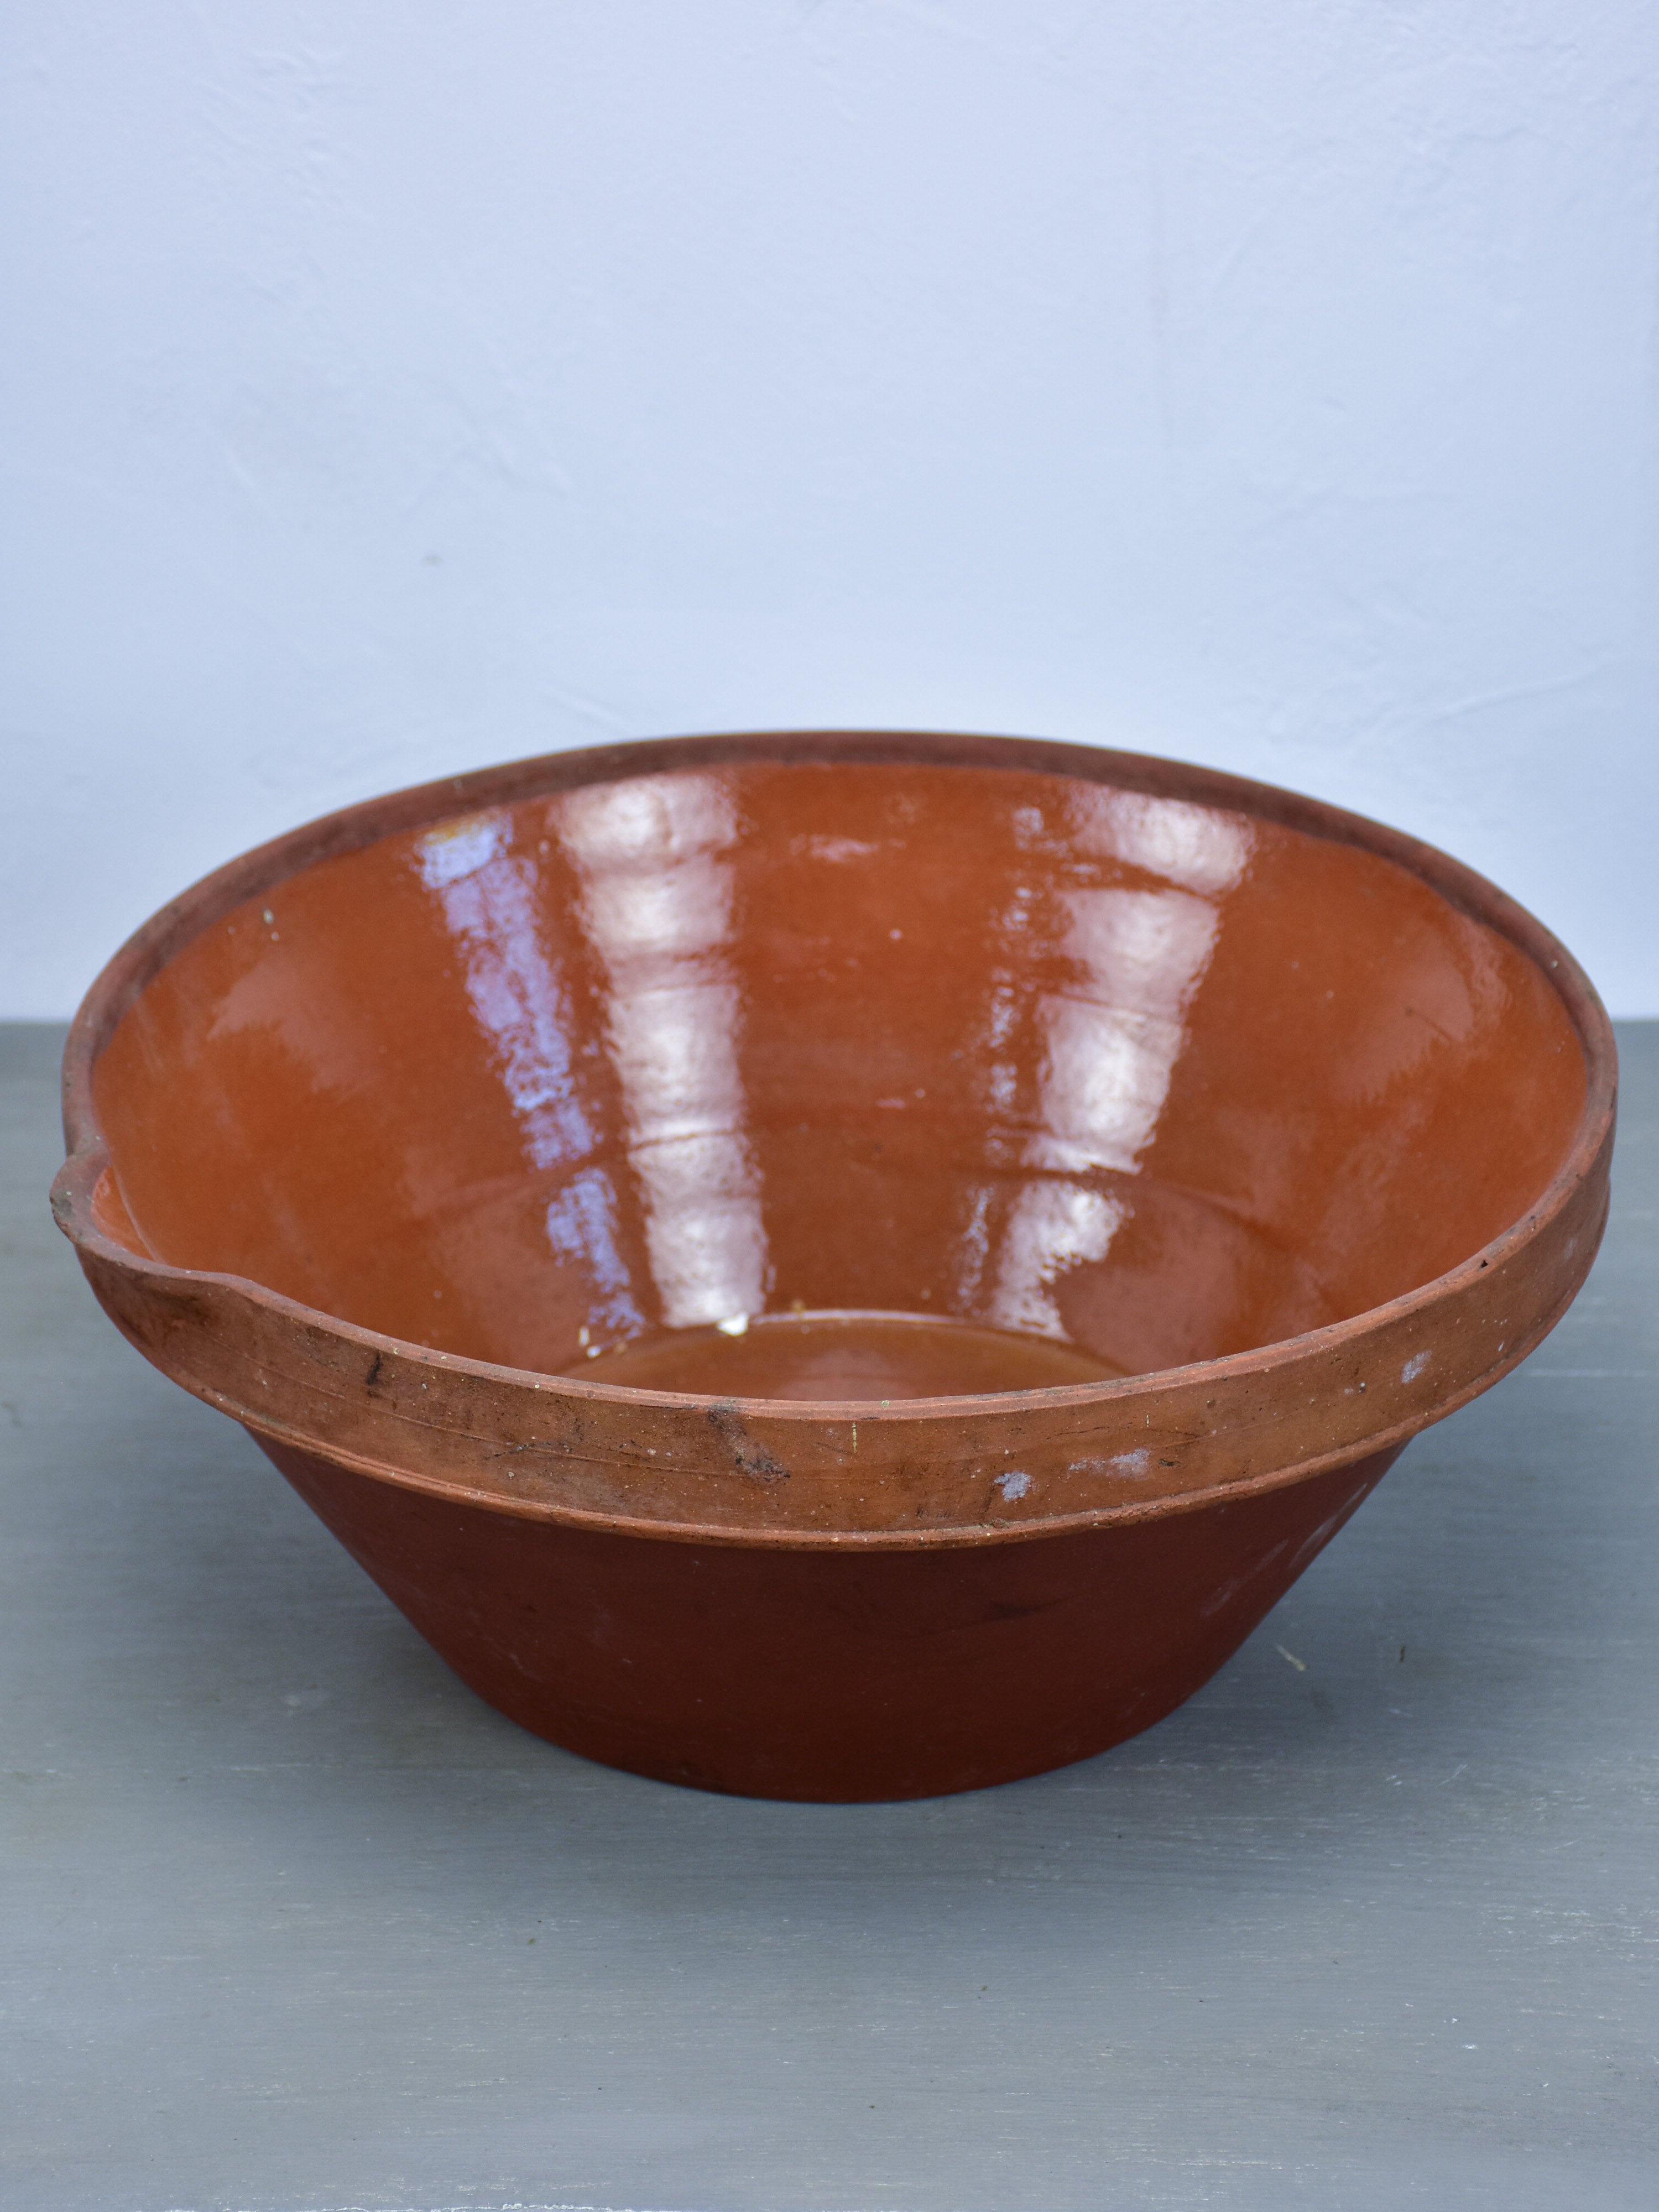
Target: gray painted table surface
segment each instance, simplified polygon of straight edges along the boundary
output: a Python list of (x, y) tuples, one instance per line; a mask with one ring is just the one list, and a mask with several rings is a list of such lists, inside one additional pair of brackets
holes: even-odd
[(235, 1429), (148, 1370), (99, 1314), (43, 1202), (56, 1159), (54, 1030), (1, 1031), (4, 1753), (0, 2204), (41, 2212), (586, 2205), (712, 2212), (1073, 2212), (1073, 2208), (1616, 2208), (1659, 2205), (1658, 1490), (1655, 1479), (1659, 1027), (1625, 1026), (1626, 1095), (1612, 1231), (1586, 1294), (1527, 1368), (1421, 1440), (1234, 1662), (1181, 1712), (1133, 1742), (1066, 1772), (958, 1799), (873, 1808), (799, 1807), (704, 1796), (605, 1771), (524, 1735), (454, 1680)]

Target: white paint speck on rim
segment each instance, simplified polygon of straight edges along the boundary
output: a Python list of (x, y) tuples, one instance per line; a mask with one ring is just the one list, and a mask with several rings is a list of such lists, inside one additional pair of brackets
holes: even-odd
[(1426, 1350), (1415, 1354), (1405, 1363), (1401, 1374), (1401, 1382), (1407, 1384), (1413, 1382), (1423, 1373), (1429, 1364), (1430, 1355)]
[(1152, 1455), (1149, 1449), (1138, 1449), (1110, 1456), (1086, 1456), (1073, 1460), (1067, 1468), (1066, 1473), (1076, 1475), (1105, 1476), (1118, 1479), (1137, 1480), (1145, 1476), (1151, 1469)]
[(1006, 1500), (1014, 1500), (1024, 1497), (1031, 1488), (1031, 1478), (1025, 1473), (1019, 1471), (1007, 1471), (998, 1476), (994, 1485)]

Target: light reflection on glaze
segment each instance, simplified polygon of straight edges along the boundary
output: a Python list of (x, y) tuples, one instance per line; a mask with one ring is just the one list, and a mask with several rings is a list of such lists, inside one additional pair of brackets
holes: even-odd
[(1026, 1185), (1018, 1194), (1007, 1215), (987, 1311), (1000, 1327), (1054, 1337), (1066, 1335), (1054, 1295), (1057, 1279), (1077, 1266), (1103, 1260), (1128, 1210), (1118, 1199), (1098, 1189), (1059, 1180), (1044, 1180)]
[[(577, 1092), (570, 1053), (571, 1008), (558, 969), (540, 939), (533, 869), (508, 848), (513, 817), (504, 810), (469, 817), (424, 834), (416, 843), (416, 863), (425, 886), (437, 896), (465, 964), (468, 997), (479, 1026), (490, 1041), (530, 1159), (538, 1168), (556, 1170), (592, 1151), (596, 1136)], [(594, 1285), (594, 1318), (609, 1330), (628, 1334), (643, 1325), (618, 1248), (617, 1195), (605, 1169), (596, 1164), (582, 1168), (549, 1203), (545, 1224), (550, 1244), (561, 1256), (581, 1261)]]
[(607, 975), (609, 1046), (623, 1097), (630, 1161), (643, 1194), (647, 1245), (665, 1324), (686, 1328), (761, 1310), (766, 1295), (767, 1255), (756, 1160), (744, 1132), (744, 1104), (738, 1062), (741, 994), (722, 952), (731, 925), (732, 870), (721, 854), (736, 838), (736, 814), (717, 776), (686, 775), (574, 791), (556, 805), (551, 817), (580, 878), (583, 927)]
[(464, 956), (469, 999), (480, 1027), (489, 1038), (531, 1158), (538, 1167), (556, 1167), (592, 1151), (595, 1136), (575, 1092), (570, 1055), (571, 1011), (558, 972), (540, 942), (532, 871), (507, 848), (512, 817), (501, 811), (472, 817), (426, 833), (417, 842), (416, 860), (423, 883), (440, 898), (450, 933)]
[(1255, 842), (1249, 823), (1190, 803), (1092, 785), (1076, 788), (1067, 796), (1068, 831), (1075, 850), (1112, 858), (1203, 896), (1218, 896), (1242, 880)]
[(1073, 1172), (1099, 1168), (1130, 1172), (1155, 1133), (1185, 1035), (1184, 1014), (1213, 951), (1218, 918), (1212, 904), (1180, 890), (1146, 891), (1103, 888), (1061, 894), (1066, 924), (1060, 942), (1078, 978), (1073, 990), (1042, 995), (1036, 1011), (1046, 1039), (1037, 1129), (1025, 1149), (1029, 1167)]
[[(994, 1115), (1023, 1131), (1017, 1181), (967, 1192), (956, 1268), (957, 1307), (1012, 1329), (1063, 1335), (1054, 1288), (1070, 1270), (1103, 1261), (1130, 1207), (1096, 1182), (1102, 1172), (1132, 1174), (1155, 1133), (1185, 1036), (1185, 1016), (1216, 943), (1218, 899), (1249, 865), (1249, 825), (1182, 803), (1093, 787), (1067, 793), (1064, 831), (1072, 854), (1162, 878), (1162, 888), (1017, 884), (993, 928), (1020, 969), (1058, 958), (1066, 981), (1033, 992), (1007, 967), (988, 975), (975, 1058)], [(769, 1273), (757, 1171), (739, 1072), (742, 996), (729, 959), (738, 817), (732, 794), (718, 774), (684, 773), (567, 793), (547, 816), (580, 881), (580, 927), (605, 975), (607, 1044), (618, 1083), (660, 1322), (681, 1329), (763, 1310)], [(511, 817), (504, 810), (446, 826), (418, 841), (418, 866), (462, 953), (473, 1013), (491, 1041), (530, 1158), (539, 1167), (574, 1165), (595, 1147), (571, 1065), (569, 994), (538, 930), (533, 866), (510, 850)], [(590, 1161), (563, 1183), (547, 1207), (545, 1235), (557, 1257), (585, 1265), (599, 1292), (592, 1317), (608, 1331), (631, 1336), (645, 1326), (618, 1250), (618, 1199), (610, 1170)], [(1021, 806), (1012, 815), (1017, 842), (1040, 852), (1051, 835), (1040, 809)], [(811, 858), (862, 860), (877, 849), (858, 840), (816, 839)]]
[(617, 1249), (617, 1199), (611, 1176), (605, 1167), (594, 1164), (579, 1170), (550, 1200), (544, 1220), (549, 1247), (558, 1257), (583, 1266), (596, 1287), (590, 1304), (590, 1322), (605, 1338), (630, 1337), (641, 1332), (647, 1324), (634, 1296), (625, 1266)]
[[(957, 1292), (1002, 1327), (1063, 1335), (1054, 1287), (1071, 1268), (1103, 1261), (1130, 1210), (1120, 1199), (1072, 1178), (1105, 1170), (1131, 1174), (1154, 1136), (1186, 1035), (1186, 1014), (1213, 951), (1218, 925), (1217, 902), (1249, 866), (1249, 828), (1188, 804), (1094, 788), (1073, 794), (1068, 810), (1072, 848), (1157, 874), (1182, 887), (1155, 890), (1104, 886), (1059, 890), (1058, 945), (1076, 978), (1072, 988), (1039, 994), (1034, 1013), (1044, 1038), (1038, 1096), (1022, 1164), (1046, 1178), (1026, 1185), (1008, 1206), (992, 1254), (989, 1192), (975, 1194), (963, 1242)], [(1014, 1112), (1018, 1066), (1004, 1054), (1013, 1033), (1018, 996), (1005, 977), (994, 984), (982, 1035), (989, 1106), (1000, 1116)], [(1033, 921), (1030, 895), (1020, 891), (1001, 919), (1005, 939), (1026, 939)], [(1042, 815), (1035, 808), (1016, 810), (1015, 831), (1028, 846), (1043, 836)]]

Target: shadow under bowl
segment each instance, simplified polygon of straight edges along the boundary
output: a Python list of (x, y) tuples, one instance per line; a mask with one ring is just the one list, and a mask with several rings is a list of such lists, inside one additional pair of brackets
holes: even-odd
[(1007, 738), (814, 732), (662, 741), (553, 756), (392, 795), (321, 820), (232, 863), (155, 915), (94, 985), (65, 1054), (66, 1162), (52, 1203), (106, 1310), (164, 1372), (240, 1422), (460, 1676), (526, 1727), (592, 1758), (679, 1783), (776, 1797), (851, 1800), (934, 1795), (1037, 1772), (1098, 1751), (1158, 1720), (1213, 1673), (1363, 1499), (1411, 1435), (1491, 1385), (1559, 1319), (1592, 1261), (1606, 1215), (1616, 1065), (1607, 1020), (1577, 965), (1537, 922), (1469, 870), (1403, 836), (1295, 795), (1158, 759)]

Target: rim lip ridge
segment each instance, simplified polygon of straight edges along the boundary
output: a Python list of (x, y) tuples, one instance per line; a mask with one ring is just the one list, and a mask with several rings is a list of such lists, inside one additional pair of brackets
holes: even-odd
[[(1310, 1355), (1433, 1309), (1535, 1241), (1595, 1170), (1610, 1143), (1616, 1108), (1617, 1050), (1609, 1018), (1589, 978), (1567, 948), (1526, 908), (1471, 867), (1409, 834), (1285, 788), (1174, 759), (1046, 739), (889, 730), (797, 730), (643, 739), (541, 755), (403, 788), (317, 817), (238, 856), (185, 889), (142, 923), (94, 978), (71, 1023), (63, 1062), (63, 1116), (68, 1156), (52, 1186), (53, 1213), (75, 1248), (128, 1273), (182, 1285), (210, 1285), (276, 1316), (409, 1361), (547, 1396), (550, 1382), (580, 1403), (692, 1410), (708, 1395), (638, 1389), (480, 1360), (365, 1328), (232, 1273), (183, 1268), (108, 1238), (90, 1218), (94, 1191), (111, 1162), (92, 1093), (96, 1061), (131, 1004), (178, 952), (227, 912), (310, 867), (441, 820), (623, 777), (732, 763), (787, 766), (848, 762), (1009, 769), (1060, 776), (1233, 811), (1366, 850), (1402, 866), (1459, 910), (1504, 936), (1526, 955), (1562, 1001), (1585, 1058), (1586, 1097), (1575, 1136), (1556, 1174), (1516, 1221), (1452, 1269), (1360, 1314), (1243, 1352), (1112, 1380), (1042, 1389), (897, 1401), (873, 1416), (884, 1426), (1109, 1405), (1199, 1373), (1218, 1381), (1268, 1376)], [(1390, 1448), (1453, 1411), (1521, 1363), (1577, 1293), (1577, 1284), (1527, 1348), (1425, 1411), (1333, 1454), (1232, 1483), (1017, 1522), (966, 1522), (892, 1532), (755, 1528), (652, 1520), (506, 1496), (343, 1452), (341, 1462), (411, 1487), (512, 1513), (671, 1540), (844, 1549), (1015, 1540), (1193, 1509), (1222, 1497), (1243, 1497)], [(810, 1430), (872, 1415), (869, 1401), (732, 1398), (736, 1408)], [(331, 1455), (277, 1423), (248, 1422), (290, 1448)]]

